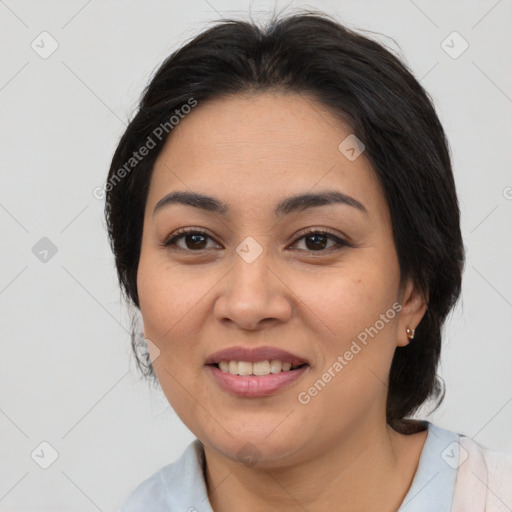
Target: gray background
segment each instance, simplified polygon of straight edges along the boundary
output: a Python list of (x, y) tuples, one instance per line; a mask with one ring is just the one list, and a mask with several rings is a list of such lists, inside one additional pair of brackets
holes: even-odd
[[(174, 414), (160, 391), (151, 391), (136, 372), (129, 345), (127, 310), (122, 303), (104, 227), (103, 202), (93, 197), (93, 189), (103, 184), (112, 153), (146, 83), (158, 65), (172, 51), (220, 16), (245, 16), (249, 9), (257, 19), (275, 6), (269, 1), (191, 0), (187, 2), (144, 1), (0, 1), (1, 64), (0, 93), (1, 166), (0, 213), (2, 261), (0, 272), (1, 357), (0, 362), (0, 511), (65, 511), (116, 510), (136, 484), (179, 456), (193, 437)], [(438, 412), (427, 418), (441, 426), (465, 434), (492, 448), (512, 450), (512, 251), (511, 234), (512, 206), (511, 139), (512, 109), (511, 0), (452, 1), (399, 0), (389, 1), (288, 2), (289, 6), (321, 8), (349, 25), (379, 32), (395, 38), (411, 68), (434, 99), (451, 144), (456, 180), (462, 208), (462, 227), (467, 253), (462, 300), (446, 325), (441, 374), (447, 385), (447, 397)], [(48, 442), (59, 456), (47, 470), (39, 465), (51, 462), (52, 449), (40, 443)], [(58, 251), (52, 253), (43, 237), (47, 237)], [(392, 40), (375, 36), (397, 50)], [(48, 56), (52, 44), (58, 43), (57, 51)]]

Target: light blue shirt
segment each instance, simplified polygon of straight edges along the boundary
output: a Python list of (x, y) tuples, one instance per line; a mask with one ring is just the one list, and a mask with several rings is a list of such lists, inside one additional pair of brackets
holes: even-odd
[[(141, 483), (130, 495), (119, 512), (213, 512), (207, 496), (206, 484), (203, 475), (204, 453), (202, 445), (196, 438), (185, 450), (177, 461), (165, 466)], [(428, 431), (415, 476), (398, 512), (450, 512), (451, 508), (457, 472), (457, 462), (459, 458), (459, 434), (427, 422)]]

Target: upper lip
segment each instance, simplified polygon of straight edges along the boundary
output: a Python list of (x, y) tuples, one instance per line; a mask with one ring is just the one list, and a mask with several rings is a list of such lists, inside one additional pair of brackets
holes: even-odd
[(294, 365), (309, 364), (305, 358), (299, 356), (284, 350), (269, 346), (264, 346), (251, 348), (236, 346), (221, 350), (209, 356), (206, 360), (205, 364), (216, 364), (222, 361), (240, 361), (255, 362), (269, 360), (278, 360), (282, 362), (288, 362)]

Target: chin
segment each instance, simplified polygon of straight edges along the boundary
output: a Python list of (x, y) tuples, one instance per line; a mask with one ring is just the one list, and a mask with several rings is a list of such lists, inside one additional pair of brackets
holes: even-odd
[(269, 468), (282, 466), (294, 463), (303, 443), (297, 438), (297, 434), (289, 431), (271, 432), (275, 426), (275, 422), (274, 424), (263, 432), (259, 430), (256, 432), (243, 430), (233, 431), (231, 436), (224, 431), (221, 436), (199, 435), (198, 438), (209, 447), (221, 455), (247, 467)]

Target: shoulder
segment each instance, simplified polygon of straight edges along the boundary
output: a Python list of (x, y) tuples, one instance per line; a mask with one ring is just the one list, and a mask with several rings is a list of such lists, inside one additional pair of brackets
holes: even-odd
[[(475, 455), (479, 454), (482, 458), (485, 464), (489, 477), (493, 477), (494, 482), (502, 477), (511, 479), (507, 482), (512, 486), (512, 452), (503, 450), (494, 450), (486, 447), (467, 436), (461, 434), (460, 439), (460, 444), (466, 451), (465, 455), (468, 460), (471, 454)], [(463, 463), (462, 458), (460, 463)]]
[(493, 492), (500, 497), (502, 495), (508, 499), (507, 503), (512, 509), (512, 452), (504, 451), (492, 450), (477, 444), (482, 453), (488, 472), (488, 486), (491, 493)]
[(127, 499), (121, 508), (119, 512), (141, 512), (148, 507), (152, 507), (156, 510), (165, 510), (165, 498), (161, 475), (162, 471), (169, 468), (173, 464), (166, 466), (138, 485), (129, 495)]
[(486, 510), (491, 511), (512, 510), (512, 452), (489, 449), (467, 436), (461, 435), (459, 440), (461, 449), (457, 482), (459, 489), (459, 494), (465, 494), (485, 504)]
[(194, 501), (198, 499), (203, 500), (206, 495), (206, 490), (202, 470), (203, 447), (197, 439), (189, 444), (178, 460), (165, 466), (141, 483), (133, 490), (124, 503), (119, 512), (146, 512), (150, 510), (157, 510), (162, 512), (185, 508), (182, 510), (186, 511)]

